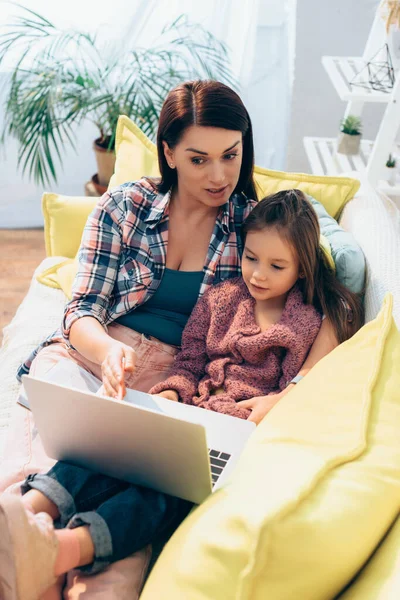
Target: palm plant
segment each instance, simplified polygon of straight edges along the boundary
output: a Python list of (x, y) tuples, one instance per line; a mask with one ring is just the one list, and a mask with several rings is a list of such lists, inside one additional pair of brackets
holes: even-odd
[(1, 141), (12, 135), (19, 141), (18, 166), (38, 183), (44, 184), (57, 179), (55, 157), (62, 165), (62, 149), (69, 144), (75, 148), (74, 133), (83, 119), (89, 119), (97, 126), (100, 136), (97, 143), (110, 151), (114, 149), (116, 125), (119, 115), (124, 114), (131, 118), (151, 140), (155, 138), (160, 109), (167, 94), (173, 87), (184, 80), (202, 78), (218, 79), (236, 87), (236, 83), (231, 73), (226, 46), (199, 24), (191, 23), (184, 14), (164, 28), (156, 45), (149, 49), (126, 47), (122, 43), (112, 48), (100, 45), (95, 35), (79, 31), (61, 30), (44, 17), (22, 6), (23, 15), (19, 16), (0, 33), (0, 65), (11, 50), (18, 50), (19, 57), (13, 64), (5, 104), (5, 120)]

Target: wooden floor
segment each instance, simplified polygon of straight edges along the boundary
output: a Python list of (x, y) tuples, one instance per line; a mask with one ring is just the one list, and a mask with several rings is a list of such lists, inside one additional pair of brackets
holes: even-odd
[(17, 230), (8, 230), (0, 229), (0, 346), (3, 336), (3, 327), (11, 321), (18, 307), (28, 290), (33, 272), (45, 256), (45, 247), (43, 229)]

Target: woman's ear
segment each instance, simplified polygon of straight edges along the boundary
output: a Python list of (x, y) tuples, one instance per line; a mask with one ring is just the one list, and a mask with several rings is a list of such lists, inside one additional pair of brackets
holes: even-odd
[(163, 140), (162, 142), (163, 146), (164, 154), (166, 160), (169, 167), (173, 169), (175, 166), (173, 158), (173, 152), (169, 147), (167, 142)]

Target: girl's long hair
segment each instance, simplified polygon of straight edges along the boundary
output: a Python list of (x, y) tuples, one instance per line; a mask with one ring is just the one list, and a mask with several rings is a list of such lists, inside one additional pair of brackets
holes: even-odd
[(271, 227), (276, 227), (281, 235), (287, 239), (298, 256), (299, 264), (299, 272), (303, 275), (298, 281), (305, 303), (313, 305), (327, 317), (334, 327), (337, 339), (341, 343), (353, 335), (363, 324), (364, 314), (361, 296), (352, 292), (339, 282), (327, 262), (320, 244), (320, 229), (317, 215), (304, 193), (296, 189), (281, 191), (265, 198), (256, 205), (243, 224), (244, 237), (250, 231), (260, 230)]
[(211, 80), (197, 80), (183, 83), (174, 88), (168, 95), (164, 103), (160, 114), (157, 138), (158, 161), (161, 178), (159, 185), (159, 192), (166, 193), (177, 181), (176, 169), (170, 168), (164, 154), (163, 141), (172, 149), (178, 144), (186, 129), (193, 125), (222, 128), (242, 132), (243, 154), (241, 168), (238, 182), (234, 192), (243, 193), (249, 198), (256, 199), (257, 195), (253, 178), (254, 160), (254, 151), (252, 127), (250, 117), (239, 95), (229, 87), (222, 83)]

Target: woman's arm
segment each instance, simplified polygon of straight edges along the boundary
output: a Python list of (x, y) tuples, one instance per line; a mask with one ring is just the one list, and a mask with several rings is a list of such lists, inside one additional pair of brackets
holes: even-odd
[(109, 351), (114, 341), (107, 333), (105, 329), (96, 318), (88, 316), (84, 316), (72, 324), (70, 331), (69, 337), (71, 345), (81, 354), (86, 358), (97, 365), (101, 364)]
[(105, 327), (108, 317), (109, 304), (118, 272), (122, 242), (122, 234), (119, 222), (122, 218), (120, 206), (111, 194), (106, 193), (99, 201), (89, 217), (85, 226), (79, 253), (79, 268), (73, 284), (72, 299), (65, 308), (62, 328), (65, 341), (86, 358), (102, 367), (102, 376), (104, 388), (107, 395), (121, 399), (125, 396), (124, 371), (133, 371), (135, 363), (135, 354), (132, 349), (109, 336)]
[(126, 391), (124, 380), (124, 373), (133, 371), (135, 367), (135, 362), (136, 356), (134, 350), (127, 345), (110, 337), (97, 319), (89, 316), (84, 316), (74, 322), (71, 327), (70, 332), (70, 341), (74, 348), (90, 361), (102, 366), (102, 379), (105, 392), (108, 395), (122, 400), (125, 395)]
[(118, 203), (111, 194), (105, 193), (89, 216), (85, 226), (79, 251), (79, 260), (78, 269), (72, 288), (72, 298), (65, 308), (62, 326), (63, 336), (68, 344), (71, 327), (76, 321), (85, 316), (94, 316), (103, 326), (107, 321), (110, 297), (117, 277), (122, 243), (122, 234), (118, 219), (122, 218)]

